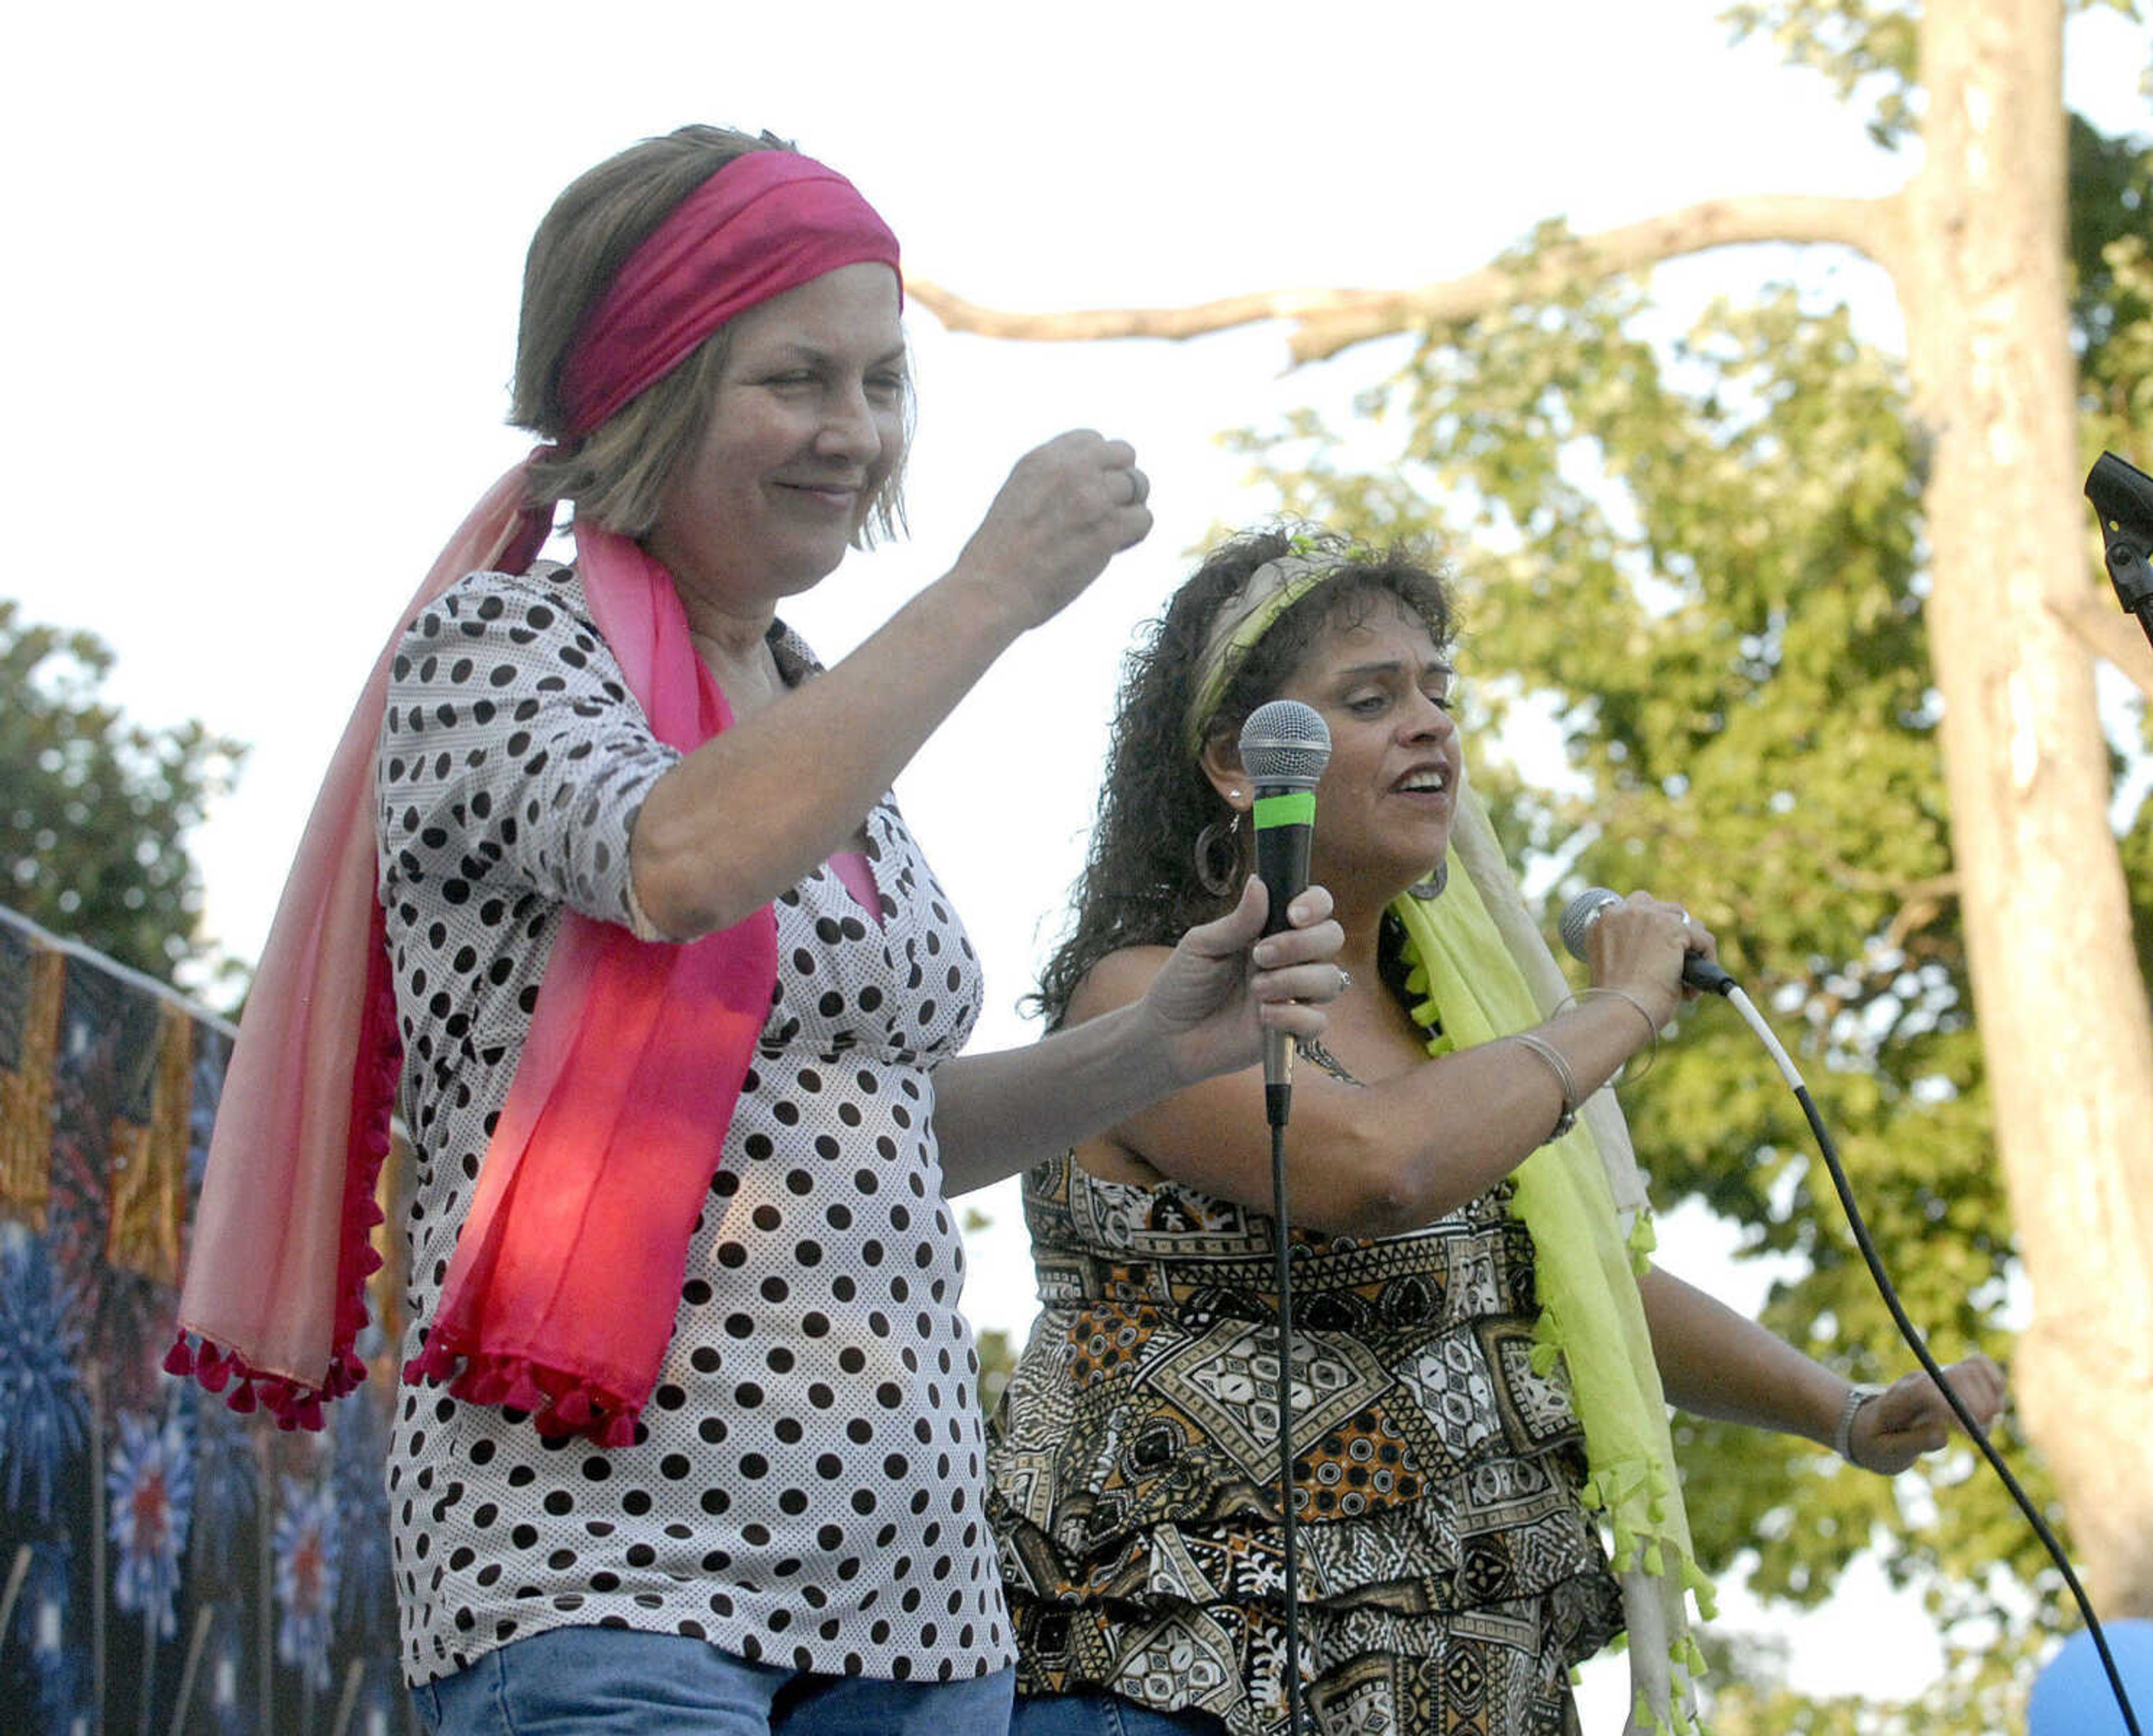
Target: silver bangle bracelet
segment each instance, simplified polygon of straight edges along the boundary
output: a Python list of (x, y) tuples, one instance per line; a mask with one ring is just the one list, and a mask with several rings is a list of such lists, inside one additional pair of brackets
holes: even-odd
[(1575, 1124), (1576, 1111), (1580, 1099), (1575, 1078), (1567, 1061), (1553, 1045), (1529, 1031), (1514, 1033), (1514, 1040), (1540, 1058), (1556, 1076), (1563, 1105), (1555, 1124), (1541, 1143), (1545, 1145), (1565, 1135)]
[(1875, 1383), (1856, 1383), (1850, 1385), (1834, 1427), (1831, 1441), (1832, 1450), (1845, 1461), (1853, 1463), (1850, 1449), (1852, 1431), (1860, 1410), (1871, 1400), (1887, 1390), (1885, 1387)]
[(1648, 1010), (1636, 996), (1621, 987), (1596, 986), (1586, 988), (1580, 996), (1580, 1001), (1600, 996), (1619, 997), (1633, 1008), (1645, 1023), (1649, 1040), (1656, 1054), (1661, 1028), (1653, 1020)]
[(1657, 1055), (1660, 1039), (1660, 1027), (1655, 1023), (1650, 1013), (1636, 996), (1621, 987), (1593, 986), (1566, 997), (1554, 1010), (1555, 1014), (1584, 1003), (1596, 996), (1618, 997), (1630, 1006), (1647, 1024), (1650, 1049), (1644, 1067), (1631, 1079), (1627, 1060), (1618, 1068), (1611, 1084), (1628, 1084), (1642, 1079), (1651, 1070)]

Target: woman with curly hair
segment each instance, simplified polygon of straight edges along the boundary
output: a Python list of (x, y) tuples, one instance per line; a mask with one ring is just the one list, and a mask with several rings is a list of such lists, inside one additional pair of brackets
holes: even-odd
[[(1250, 713), (1278, 697), (1314, 707), (1332, 740), (1316, 798), (1311, 872), (1332, 892), (1349, 978), (1321, 1043), (1306, 1044), (1285, 1144), (1292, 1277), (1292, 1495), (1298, 1541), (1299, 1693), (1321, 1732), (1557, 1733), (1577, 1728), (1570, 1669), (1628, 1629), (1643, 1721), (1690, 1728), (1684, 1591), (1708, 1592), (1690, 1556), (1664, 1403), (1806, 1436), (1886, 1475), (1946, 1439), (1946, 1400), (1919, 1372), (1882, 1393), (1850, 1383), (1642, 1258), (1648, 1235), (1622, 1229), (1636, 1175), (1607, 1084), (1674, 1017), (1689, 955), (1713, 956), (1713, 938), (1673, 901), (1637, 893), (1605, 910), (1591, 929), (1591, 987), (1572, 997), (1520, 903), (1483, 816), (1468, 795), (1453, 702), (1453, 603), (1444, 577), (1407, 551), (1376, 551), (1320, 532), (1241, 536), (1207, 558), (1130, 660), (1101, 810), (1069, 934), (1046, 970), (1040, 998), (1052, 1026), (1081, 1025), (1141, 996), (1180, 931), (1224, 908), (1247, 867), (1253, 789), (1237, 745)], [(1044, 1307), (995, 1419), (991, 1502), (1020, 1647), (1018, 1736), (1279, 1732), (1287, 1713), (1270, 1150), (1260, 1069), (1186, 1089), (1030, 1172), (1024, 1196)], [(1984, 1421), (2001, 1403), (2001, 1374), (1977, 1357), (1952, 1371), (1953, 1385)]]

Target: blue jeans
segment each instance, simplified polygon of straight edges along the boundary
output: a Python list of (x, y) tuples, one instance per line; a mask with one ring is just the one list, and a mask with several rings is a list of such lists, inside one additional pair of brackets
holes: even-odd
[(1225, 1727), (1215, 1715), (1199, 1711), (1162, 1712), (1106, 1693), (1018, 1697), (1010, 1724), (1010, 1736), (1222, 1736)]
[(412, 1688), (415, 1704), (432, 1736), (1007, 1736), (1015, 1671), (953, 1683), (904, 1683), (839, 1675), (820, 1675), (746, 1662), (699, 1639), (627, 1629), (570, 1627), (542, 1632), (495, 1649), (450, 1677)]

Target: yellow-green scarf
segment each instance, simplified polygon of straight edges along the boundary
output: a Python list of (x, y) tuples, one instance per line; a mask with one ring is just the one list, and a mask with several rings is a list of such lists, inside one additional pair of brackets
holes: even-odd
[[(1687, 1688), (1704, 1664), (1687, 1628), (1682, 1591), (1694, 1591), (1701, 1612), (1710, 1615), (1713, 1588), (1695, 1563), (1667, 1426), (1666, 1406), (1635, 1277), (1652, 1242), (1648, 1219), (1640, 1212), (1626, 1246), (1601, 1145), (1607, 1105), (1529, 1157), (1515, 1169), (1513, 1210), (1533, 1237), (1541, 1312), (1533, 1366), (1545, 1375), (1560, 1358), (1565, 1365), (1588, 1454), (1585, 1505), (1605, 1515), (1629, 1619), (1636, 1728), (1688, 1732), (1697, 1728)], [(1453, 859), (1465, 866), (1433, 901), (1402, 896), (1391, 907), (1404, 925), (1416, 1022), (1441, 1028), (1430, 1051), (1470, 1048), (1537, 1025), (1546, 1013), (1483, 895), (1481, 882), (1501, 876), (1497, 898), (1516, 896), (1477, 804), (1466, 801), (1453, 833)]]

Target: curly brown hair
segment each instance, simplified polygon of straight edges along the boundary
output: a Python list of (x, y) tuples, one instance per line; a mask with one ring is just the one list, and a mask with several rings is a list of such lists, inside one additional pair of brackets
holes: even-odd
[(1099, 815), (1073, 895), (1071, 921), (1028, 1004), (1045, 1012), (1050, 1027), (1059, 1025), (1078, 986), (1100, 959), (1132, 945), (1172, 945), (1188, 927), (1217, 917), (1234, 902), (1250, 863), (1246, 846), (1232, 891), (1223, 895), (1202, 885), (1195, 871), (1200, 835), (1228, 812), (1188, 744), (1187, 715), (1215, 619), (1264, 564), (1290, 552), (1333, 561), (1333, 574), (1295, 602), (1234, 662), (1221, 701), (1204, 727), (1204, 744), (1234, 743), (1250, 711), (1277, 693), (1315, 643), (1333, 627), (1356, 626), (1381, 600), (1392, 598), (1423, 621), (1438, 648), (1450, 646), (1457, 634), (1455, 603), (1449, 576), (1416, 545), (1374, 548), (1315, 526), (1286, 525), (1240, 533), (1213, 550), (1128, 652), (1110, 743)]

